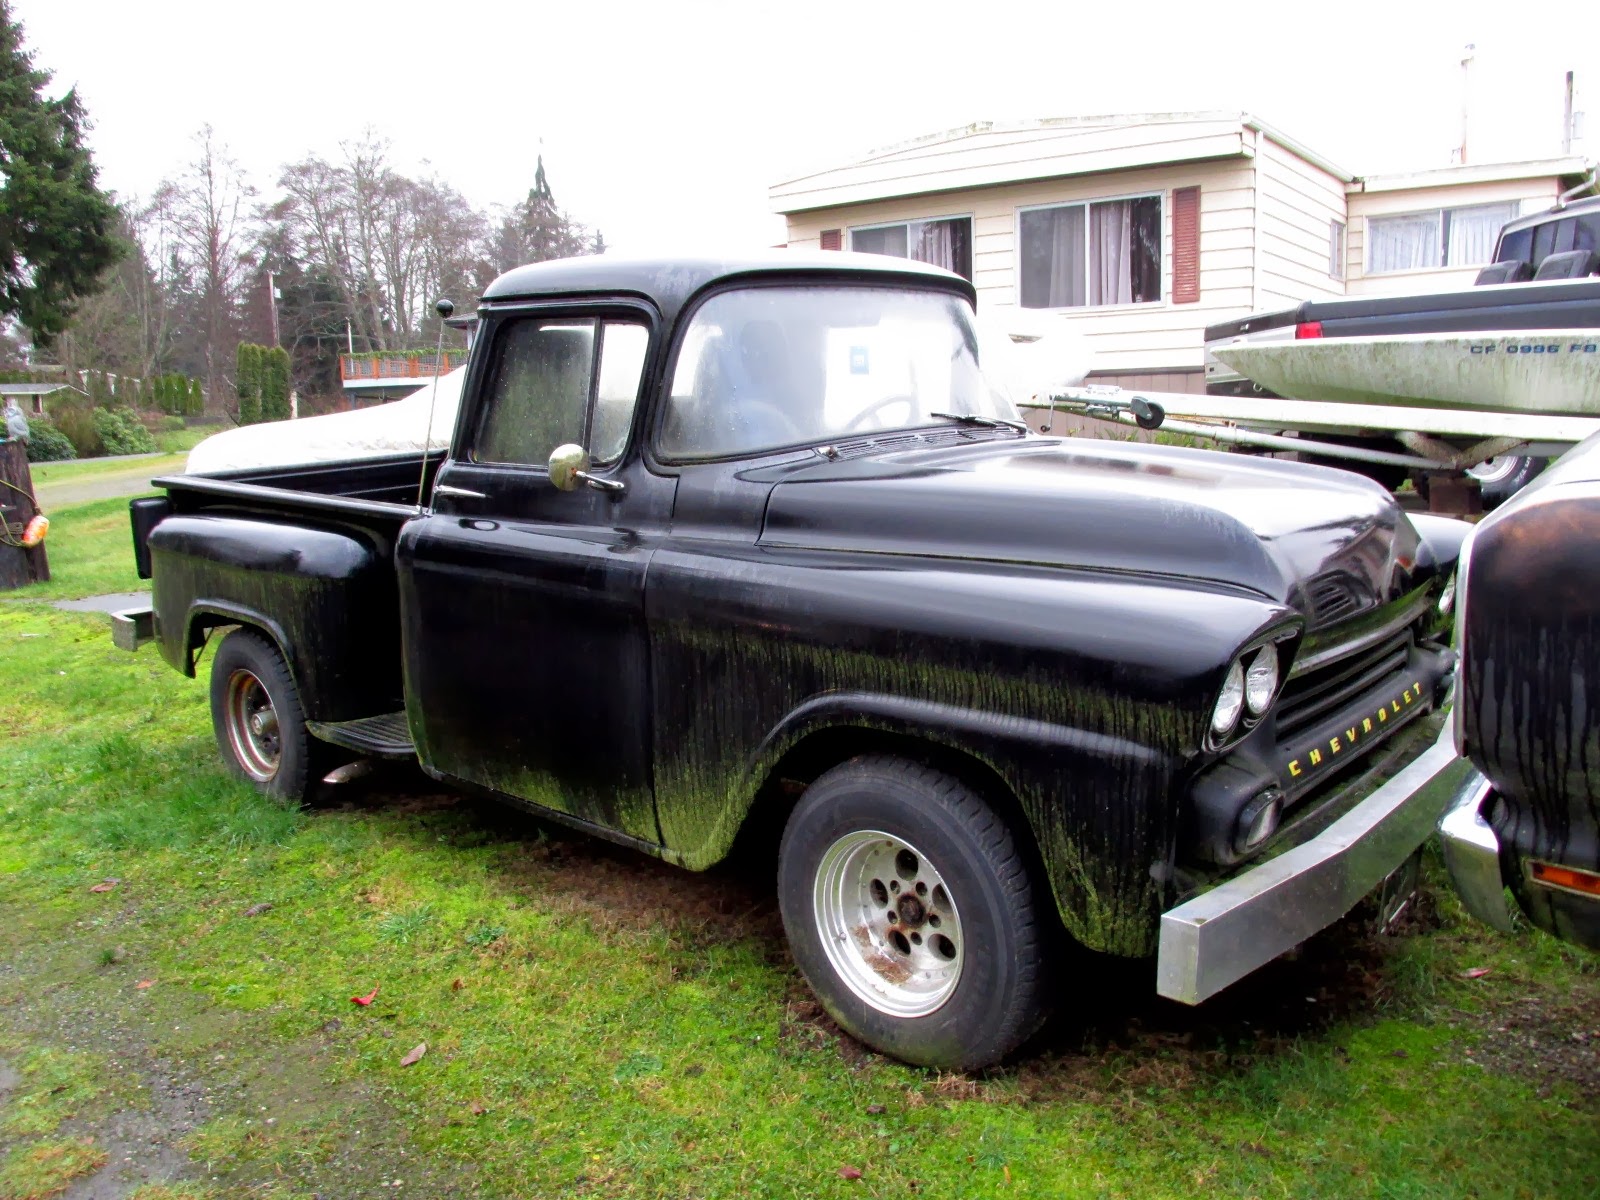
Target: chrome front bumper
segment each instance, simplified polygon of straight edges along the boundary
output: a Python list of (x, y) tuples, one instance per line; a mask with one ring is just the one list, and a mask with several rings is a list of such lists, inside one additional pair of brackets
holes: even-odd
[(1374, 890), (1430, 837), (1442, 815), (1476, 771), (1457, 755), (1448, 727), (1427, 750), (1318, 835), (1166, 912), (1161, 919), (1157, 990), (1163, 996), (1189, 1004), (1200, 1003), (1339, 919)]
[(1492, 785), (1473, 769), (1453, 798), (1438, 827), (1445, 860), (1452, 883), (1463, 905), (1474, 917), (1503, 932), (1512, 932), (1513, 925), (1502, 876), (1498, 838), (1481, 813), (1482, 807), (1493, 793)]

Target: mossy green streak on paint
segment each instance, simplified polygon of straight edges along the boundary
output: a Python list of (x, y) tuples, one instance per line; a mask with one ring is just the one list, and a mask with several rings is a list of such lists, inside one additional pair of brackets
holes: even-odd
[[(656, 803), (668, 856), (690, 867), (706, 867), (726, 853), (765, 777), (788, 749), (813, 729), (805, 726), (768, 738), (805, 701), (848, 694), (920, 702), (977, 718), (972, 724), (939, 723), (937, 711), (924, 728), (910, 727), (844, 701), (826, 724), (908, 733), (960, 750), (985, 763), (1016, 795), (1041, 851), (1061, 915), (1075, 937), (1101, 950), (1133, 954), (1149, 952), (1162, 899), (1151, 870), (1169, 851), (1174, 814), (1166, 764), (1177, 761), (1195, 734), (1196, 714), (1051, 679), (1044, 664), (1008, 676), (975, 659), (970, 665), (931, 662), (909, 644), (879, 656), (747, 632), (726, 634), (676, 623), (656, 630), (657, 659), (676, 666), (657, 681), (658, 712), (683, 716), (684, 727), (657, 731), (674, 740), (657, 748)], [(1053, 750), (1024, 754), (996, 752), (1038, 739), (1041, 724), (1058, 734)], [(1015, 742), (1007, 738), (1007, 723), (1015, 724)]]

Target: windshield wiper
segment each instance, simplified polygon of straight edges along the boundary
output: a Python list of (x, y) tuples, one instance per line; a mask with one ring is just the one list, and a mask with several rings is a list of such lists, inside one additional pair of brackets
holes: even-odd
[(1028, 432), (1028, 426), (1023, 422), (1000, 418), (995, 418), (972, 413), (960, 414), (941, 412), (931, 412), (928, 416), (955, 421), (964, 424), (993, 428), (1005, 427), (1024, 433)]

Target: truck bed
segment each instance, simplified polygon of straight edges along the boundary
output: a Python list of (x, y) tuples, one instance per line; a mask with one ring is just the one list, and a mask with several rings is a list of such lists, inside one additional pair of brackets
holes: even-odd
[(445, 452), (442, 448), (427, 455), (425, 475), (421, 455), (409, 454), (298, 466), (243, 469), (199, 475), (177, 475), (158, 478), (152, 483), (166, 490), (170, 512), (185, 513), (222, 507), (253, 513), (299, 515), (321, 514), (350, 519), (383, 532), (391, 532), (417, 513), (419, 474), (423, 477), (422, 498), (425, 504)]

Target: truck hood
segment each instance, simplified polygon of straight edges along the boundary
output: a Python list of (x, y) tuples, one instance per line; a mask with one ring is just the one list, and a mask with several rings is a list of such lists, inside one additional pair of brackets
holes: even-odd
[(978, 560), (1179, 578), (1244, 588), (1296, 608), (1316, 630), (1386, 602), (1413, 588), (1455, 559), (1453, 545), (1435, 555), (1387, 492), (1366, 478), (1335, 469), (1213, 452), (1128, 443), (1030, 437), (1022, 440), (984, 440), (953, 448), (897, 450), (802, 466), (786, 472), (771, 493), (761, 540), (763, 545)]

